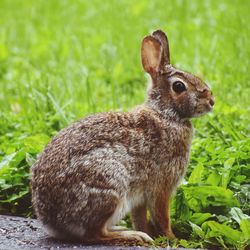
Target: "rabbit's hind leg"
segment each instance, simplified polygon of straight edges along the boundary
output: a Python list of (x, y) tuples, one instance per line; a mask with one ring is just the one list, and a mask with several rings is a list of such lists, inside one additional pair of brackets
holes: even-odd
[(108, 206), (114, 208), (112, 214), (101, 214), (98, 221), (95, 225), (95, 229), (88, 231), (84, 238), (86, 243), (93, 244), (116, 245), (139, 245), (147, 243), (147, 244), (152, 243), (153, 239), (145, 233), (139, 231), (127, 230), (113, 226), (123, 217), (125, 212), (128, 212), (124, 208), (124, 203), (120, 201), (119, 203), (114, 199), (113, 203)]
[(100, 236), (97, 240), (97, 242), (106, 245), (142, 245), (146, 243), (147, 244), (152, 244), (153, 240), (152, 238), (145, 233), (144, 232), (136, 231), (128, 230), (130, 231), (107, 231), (101, 235)]
[(128, 246), (139, 245), (148, 244), (152, 245), (153, 239), (145, 233), (140, 231), (127, 230), (121, 227), (117, 227), (115, 226), (108, 228), (105, 224), (101, 231), (97, 234), (92, 234), (92, 237), (88, 237), (88, 240), (89, 239), (87, 243), (93, 244), (114, 245), (123, 245)]
[(129, 230), (123, 227), (111, 226), (114, 225), (123, 217), (126, 212), (124, 208), (123, 203), (120, 203), (116, 208), (114, 212), (104, 225), (99, 236), (98, 238), (97, 236), (96, 242), (97, 242), (108, 245), (140, 245), (146, 243), (148, 244), (153, 242), (153, 239), (145, 233), (144, 232)]
[(109, 231), (128, 231), (129, 229), (123, 226), (110, 226), (109, 229)]

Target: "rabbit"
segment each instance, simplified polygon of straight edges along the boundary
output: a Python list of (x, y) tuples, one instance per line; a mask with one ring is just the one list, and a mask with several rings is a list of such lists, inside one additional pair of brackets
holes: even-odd
[[(142, 42), (141, 51), (142, 67), (151, 77), (151, 83), (145, 103), (128, 112), (110, 112), (94, 114), (82, 119), (63, 129), (55, 136), (40, 155), (31, 170), (31, 182), (33, 207), (37, 216), (52, 237), (60, 239), (73, 239), (89, 244), (145, 244), (152, 243), (154, 236), (165, 236), (170, 239), (175, 237), (171, 227), (169, 206), (171, 196), (185, 174), (189, 160), (190, 149), (193, 133), (191, 118), (200, 116), (212, 110), (214, 103), (214, 98), (210, 89), (200, 78), (189, 73), (177, 69), (170, 64), (170, 57), (168, 40), (166, 34), (162, 30), (157, 30), (151, 34), (145, 37)], [(134, 230), (122, 229), (116, 226), (121, 219), (130, 212)], [(151, 215), (148, 219), (147, 212)]]

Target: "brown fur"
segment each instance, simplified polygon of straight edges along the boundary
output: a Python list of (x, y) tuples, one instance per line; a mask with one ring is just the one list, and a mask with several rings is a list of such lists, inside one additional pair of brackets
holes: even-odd
[[(32, 168), (32, 198), (35, 211), (38, 217), (49, 230), (53, 236), (58, 238), (77, 239), (87, 243), (124, 244), (131, 244), (141, 242), (150, 242), (151, 238), (147, 234), (154, 236), (163, 235), (173, 239), (174, 235), (171, 229), (169, 210), (169, 201), (170, 197), (185, 173), (188, 162), (193, 129), (189, 119), (212, 110), (213, 98), (211, 92), (201, 79), (188, 73), (176, 69), (170, 65), (169, 50), (166, 35), (161, 31), (157, 31), (145, 38), (142, 44), (142, 60), (144, 69), (149, 72), (152, 78), (152, 86), (149, 91), (145, 104), (136, 108), (130, 112), (112, 112), (95, 114), (76, 122), (59, 132), (47, 146)], [(112, 228), (127, 212), (132, 212), (133, 225), (136, 231), (120, 231)], [(185, 83), (187, 90), (179, 94), (174, 91), (172, 85), (176, 79)], [(147, 220), (147, 209), (150, 213), (150, 221)]]

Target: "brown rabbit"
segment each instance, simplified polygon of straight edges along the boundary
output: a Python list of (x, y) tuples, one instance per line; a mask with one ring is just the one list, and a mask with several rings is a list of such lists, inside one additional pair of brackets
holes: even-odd
[[(148, 92), (148, 97), (145, 103), (130, 112), (111, 112), (92, 115), (74, 123), (57, 134), (47, 146), (35, 164), (32, 168), (32, 182), (33, 204), (38, 217), (51, 235), (58, 238), (67, 239), (76, 239), (89, 244), (99, 243), (110, 244), (126, 244), (152, 241), (152, 237), (160, 235), (170, 238), (174, 237), (170, 224), (169, 201), (171, 195), (184, 175), (188, 164), (193, 129), (189, 119), (211, 111), (214, 104), (213, 96), (207, 85), (199, 78), (189, 73), (174, 68), (170, 63), (168, 39), (162, 31), (158, 30), (151, 35), (143, 38), (141, 52), (143, 68), (152, 77), (152, 85)], [(118, 229), (115, 225), (130, 211), (132, 215), (133, 225), (136, 231)], [(150, 213), (150, 219), (147, 218), (147, 209)]]

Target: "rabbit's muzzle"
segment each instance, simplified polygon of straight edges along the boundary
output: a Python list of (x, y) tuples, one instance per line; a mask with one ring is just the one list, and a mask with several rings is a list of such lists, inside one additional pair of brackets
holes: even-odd
[(205, 97), (208, 108), (208, 113), (210, 110), (211, 112), (215, 103), (214, 96), (212, 94), (211, 90), (207, 89), (206, 92), (206, 97)]
[(214, 97), (210, 89), (206, 88), (201, 92), (199, 92), (197, 100), (196, 112), (195, 117), (196, 117), (211, 111), (213, 110), (213, 107), (215, 103)]

